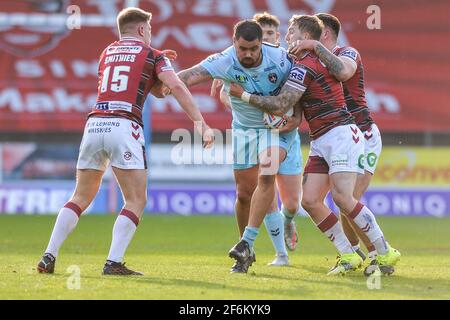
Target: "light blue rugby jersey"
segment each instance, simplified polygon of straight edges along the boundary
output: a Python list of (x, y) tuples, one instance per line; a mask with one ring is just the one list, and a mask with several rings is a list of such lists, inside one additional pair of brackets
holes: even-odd
[[(289, 75), (292, 64), (292, 62), (284, 48), (274, 46), (264, 43), (262, 47), (263, 60), (259, 66), (252, 68), (244, 68), (240, 63), (237, 57), (235, 48), (232, 46), (220, 53), (214, 54), (203, 60), (200, 64), (215, 78), (224, 80), (225, 86), (225, 90), (229, 92), (229, 87), (230, 81), (239, 83), (246, 91), (251, 93), (265, 96), (278, 94)], [(263, 121), (263, 112), (235, 97), (230, 97), (232, 105), (233, 127), (258, 128), (265, 128)]]

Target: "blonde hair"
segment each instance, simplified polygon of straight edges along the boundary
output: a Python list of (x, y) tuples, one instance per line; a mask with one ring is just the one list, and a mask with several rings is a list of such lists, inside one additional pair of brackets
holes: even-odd
[(148, 22), (152, 19), (152, 14), (141, 9), (133, 7), (123, 9), (118, 15), (117, 18), (117, 23), (120, 34), (127, 32), (130, 25), (134, 25), (138, 23), (144, 22)]
[(280, 25), (280, 22), (278, 18), (276, 16), (272, 15), (267, 12), (262, 12), (264, 13), (256, 13), (253, 17), (253, 19), (257, 21), (260, 25), (264, 25), (275, 26), (277, 29)]

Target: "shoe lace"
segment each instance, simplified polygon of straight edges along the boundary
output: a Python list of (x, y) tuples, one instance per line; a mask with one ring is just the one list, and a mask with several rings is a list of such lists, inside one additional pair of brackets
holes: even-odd
[(48, 253), (44, 255), (44, 261), (49, 262), (54, 262), (55, 260), (54, 256), (50, 254), (48, 254)]

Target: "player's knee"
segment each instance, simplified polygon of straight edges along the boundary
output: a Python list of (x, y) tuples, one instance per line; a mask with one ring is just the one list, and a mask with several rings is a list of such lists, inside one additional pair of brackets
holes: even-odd
[(253, 193), (254, 189), (252, 188), (237, 188), (236, 195), (237, 201), (243, 204), (250, 203)]
[(358, 200), (360, 200), (367, 189), (370, 183), (370, 177), (364, 176), (363, 176), (357, 183), (353, 193), (353, 197)]
[(131, 206), (139, 209), (142, 208), (142, 209), (145, 208), (147, 201), (147, 196), (145, 192), (140, 192), (138, 193), (130, 194), (125, 197), (125, 203), (129, 206)]
[(353, 194), (353, 197), (358, 200), (360, 200), (361, 199), (363, 194), (364, 194), (366, 190), (364, 188), (364, 190), (362, 189), (356, 190), (356, 188)]
[(333, 200), (340, 209), (346, 212), (347, 212), (351, 211), (353, 202), (353, 195), (335, 191), (332, 190), (332, 196)]
[(299, 200), (297, 197), (297, 200), (289, 199), (289, 201), (287, 201), (283, 202), (283, 206), (285, 209), (286, 210), (291, 213), (295, 213), (298, 211), (299, 207)]
[(138, 202), (138, 205), (144, 209), (147, 203), (147, 196), (146, 192), (142, 192), (144, 193), (140, 194)]
[(314, 195), (306, 195), (304, 194), (302, 198), (301, 203), (302, 207), (307, 211), (309, 211), (315, 208), (319, 205), (320, 205), (320, 200)]
[(274, 186), (275, 180), (275, 175), (270, 175), (262, 174), (262, 172), (258, 178), (258, 187), (261, 188), (270, 188)]
[(299, 203), (300, 199), (299, 198), (299, 194), (297, 194), (294, 192), (289, 192), (289, 193), (281, 197), (283, 208), (289, 212), (294, 213), (298, 211), (299, 207)]
[(95, 197), (98, 191), (99, 186), (97, 185), (88, 185), (85, 183), (79, 184), (77, 183), (74, 193), (71, 200), (70, 201), (75, 203), (83, 210), (85, 210), (91, 204)]
[(280, 163), (278, 158), (276, 158), (269, 156), (262, 156), (260, 160), (260, 173), (263, 175), (276, 175), (279, 169), (279, 165)]

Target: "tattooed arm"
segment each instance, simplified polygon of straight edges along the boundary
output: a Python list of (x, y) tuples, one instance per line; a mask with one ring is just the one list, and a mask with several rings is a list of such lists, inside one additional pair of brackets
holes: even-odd
[[(282, 116), (299, 101), (302, 96), (304, 91), (301, 91), (288, 85), (284, 85), (282, 88), (280, 93), (276, 96), (268, 96), (250, 95), (249, 101), (252, 105), (265, 112), (275, 115)], [(242, 99), (242, 95), (244, 91), (242, 87), (235, 83), (231, 83), (230, 88), (230, 95), (237, 97)]]
[(302, 55), (303, 51), (308, 50), (314, 50), (314, 51), (322, 62), (324, 63), (331, 74), (339, 81), (344, 82), (351, 78), (355, 74), (357, 66), (355, 62), (349, 58), (343, 57), (339, 57), (334, 54), (327, 49), (323, 44), (318, 41), (314, 40), (299, 40), (294, 43), (290, 49), (289, 52), (299, 57)]
[(177, 74), (181, 81), (188, 87), (211, 80), (212, 80), (212, 76), (211, 75), (208, 71), (207, 69), (200, 65), (197, 65), (185, 70), (181, 71)]
[(318, 55), (320, 60), (324, 63), (331, 74), (339, 81), (344, 82), (351, 78), (355, 74), (357, 66), (355, 62), (348, 58), (342, 57), (337, 56), (331, 52), (322, 44), (319, 41), (314, 48), (315, 53)]

